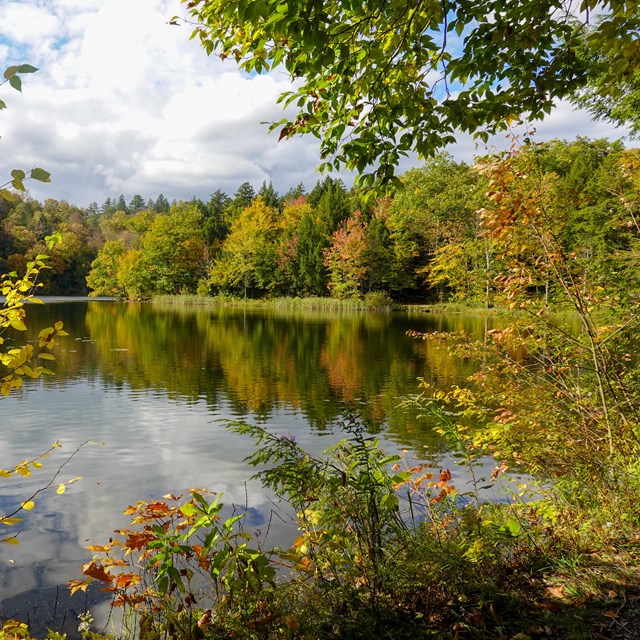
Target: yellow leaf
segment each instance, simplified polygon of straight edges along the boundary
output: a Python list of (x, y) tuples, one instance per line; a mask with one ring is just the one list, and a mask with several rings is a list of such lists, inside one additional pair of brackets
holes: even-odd
[(26, 331), (26, 326), (22, 320), (18, 318), (11, 318), (10, 321), (10, 325), (15, 329), (21, 331)]
[(12, 473), (11, 472), (0, 469), (0, 477), (11, 477), (12, 475)]
[(48, 360), (55, 360), (55, 358), (52, 354), (46, 353), (41, 353), (37, 356), (41, 359)]
[(21, 506), (21, 508), (28, 511), (32, 510), (35, 506), (35, 504), (32, 500), (28, 500), (30, 501), (23, 502)]
[(66, 487), (64, 483), (63, 483), (59, 485), (56, 491), (57, 494), (61, 494), (65, 493), (66, 489)]
[(37, 461), (33, 461), (32, 464), (33, 467), (38, 468), (42, 468), (43, 464)]
[(79, 590), (86, 592), (87, 588), (92, 581), (93, 578), (89, 577), (83, 581), (77, 580), (71, 580), (67, 583), (70, 590), (70, 595), (72, 595)]
[(13, 525), (22, 521), (22, 518), (21, 518), (0, 517), (0, 524), (3, 524), (7, 526), (13, 526)]
[(69, 480), (66, 484), (69, 485), (73, 484), (81, 480), (82, 478), (82, 476), (77, 476), (79, 477), (75, 477)]
[(56, 321), (54, 325), (55, 330), (58, 331), (62, 330), (63, 326), (63, 322), (59, 321)]
[(31, 475), (31, 472), (27, 465), (22, 464), (24, 465), (17, 466), (15, 471), (20, 475), (27, 477)]
[(5, 543), (13, 545), (19, 545), (19, 542), (16, 536), (11, 536), (13, 537), (9, 537), (1, 539), (0, 538), (0, 543)]

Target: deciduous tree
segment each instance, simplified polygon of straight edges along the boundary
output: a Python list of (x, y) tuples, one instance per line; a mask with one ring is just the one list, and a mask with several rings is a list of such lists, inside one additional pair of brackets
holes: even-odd
[[(208, 53), (234, 59), (244, 71), (262, 73), (282, 66), (294, 83), (292, 89), (282, 94), (279, 100), (295, 114), (274, 124), (282, 138), (310, 132), (321, 139), (322, 168), (358, 170), (364, 186), (394, 178), (400, 156), (414, 152), (427, 158), (453, 141), (458, 132), (476, 132), (484, 138), (520, 116), (538, 120), (550, 112), (556, 100), (572, 96), (587, 84), (590, 71), (606, 51), (606, 73), (597, 88), (598, 95), (613, 95), (620, 90), (619, 77), (637, 79), (640, 57), (637, 35), (639, 21), (636, 1), (584, 0), (577, 5), (561, 0), (446, 0), (440, 3), (392, 1), (370, 3), (362, 0), (288, 0), (184, 0), (196, 25), (194, 33)], [(591, 24), (592, 12), (597, 10), (600, 20)]]

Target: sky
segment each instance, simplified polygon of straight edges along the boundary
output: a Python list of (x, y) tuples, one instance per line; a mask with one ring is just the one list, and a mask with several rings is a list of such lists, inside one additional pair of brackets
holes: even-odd
[[(241, 74), (232, 61), (207, 56), (195, 40), (189, 41), (190, 27), (167, 24), (174, 15), (187, 15), (178, 0), (0, 0), (0, 67), (26, 63), (39, 67), (38, 73), (23, 76), (22, 95), (5, 84), (0, 88), (0, 97), (9, 108), (0, 112), (0, 177), (3, 183), (13, 168), (43, 167), (53, 175), (51, 184), (27, 183), (31, 197), (41, 200), (53, 198), (84, 206), (123, 194), (128, 202), (135, 193), (154, 200), (160, 192), (170, 200), (199, 197), (205, 200), (218, 188), (232, 195), (240, 184), (248, 180), (257, 191), (263, 181), (271, 182), (281, 193), (302, 182), (309, 191), (321, 176), (314, 170), (319, 162), (318, 141), (312, 136), (277, 142), (277, 131), (269, 135), (266, 123), (284, 117), (276, 97), (290, 87), (287, 76), (279, 70), (263, 76)], [(625, 132), (605, 123), (593, 122), (588, 115), (565, 103), (559, 104), (545, 122), (536, 124), (536, 138), (541, 141), (557, 137), (571, 139), (577, 136), (621, 138)], [(447, 149), (457, 160), (472, 161), (477, 149), (470, 136), (462, 136)], [(504, 148), (508, 144), (503, 136), (490, 141), (491, 147)], [(420, 164), (415, 158), (401, 165), (400, 171)], [(351, 187), (353, 176), (337, 174)]]

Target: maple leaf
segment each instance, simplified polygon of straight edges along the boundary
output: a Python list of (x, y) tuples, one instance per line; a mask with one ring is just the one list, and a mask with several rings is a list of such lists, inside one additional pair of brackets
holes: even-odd
[(106, 572), (105, 568), (100, 564), (92, 561), (82, 566), (82, 573), (86, 575), (106, 583), (111, 584), (113, 581), (113, 576)]

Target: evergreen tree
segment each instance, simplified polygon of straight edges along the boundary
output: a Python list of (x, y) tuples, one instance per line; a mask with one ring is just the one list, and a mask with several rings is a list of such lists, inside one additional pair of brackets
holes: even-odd
[(117, 209), (115, 201), (111, 197), (107, 197), (101, 207), (101, 212), (106, 215), (112, 215)]
[(325, 222), (329, 234), (337, 229), (344, 220), (346, 220), (351, 212), (348, 193), (341, 180), (337, 180), (327, 177), (322, 183), (318, 182), (309, 195), (308, 200), (312, 207), (316, 208), (318, 214)]
[(250, 206), (256, 195), (253, 188), (249, 182), (243, 182), (234, 195), (234, 197), (227, 209), (227, 215), (230, 221), (232, 221), (239, 216), (243, 210)]
[(209, 246), (215, 245), (217, 247), (225, 239), (229, 232), (229, 225), (225, 215), (225, 212), (231, 202), (229, 196), (221, 190), (217, 189), (211, 196), (204, 215), (205, 220), (203, 229), (205, 240)]
[(268, 184), (264, 180), (258, 192), (258, 195), (263, 198), (264, 201), (267, 206), (278, 209), (282, 209), (281, 208), (282, 201), (277, 192), (273, 186), (271, 180)]
[(297, 259), (299, 272), (298, 279), (301, 294), (321, 296), (326, 295), (328, 274), (324, 261), (323, 251), (329, 246), (329, 236), (325, 225), (312, 210), (303, 215), (298, 226), (297, 235)]
[(296, 187), (290, 188), (282, 197), (282, 202), (285, 203), (293, 201), (303, 196), (305, 196), (306, 192), (303, 183), (299, 183)]
[(145, 208), (145, 202), (141, 195), (135, 194), (132, 198), (129, 204), (129, 211), (132, 213), (138, 210)]
[(129, 213), (129, 209), (126, 203), (126, 201), (123, 194), (121, 194), (118, 199), (116, 205), (116, 209), (119, 210)]
[(166, 197), (161, 193), (156, 200), (155, 205), (154, 211), (158, 213), (168, 213), (170, 209), (170, 204)]

